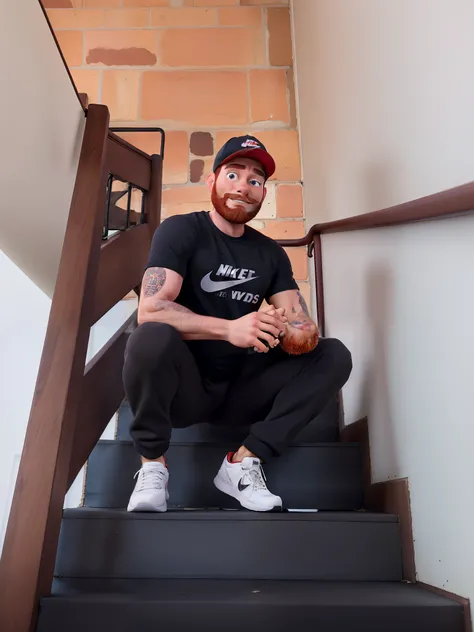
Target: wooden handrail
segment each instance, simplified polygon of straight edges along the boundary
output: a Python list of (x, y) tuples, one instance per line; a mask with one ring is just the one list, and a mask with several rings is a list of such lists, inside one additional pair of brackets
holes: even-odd
[(321, 235), (332, 233), (387, 227), (458, 216), (474, 212), (474, 182), (460, 186), (381, 210), (324, 223), (320, 223), (313, 225), (305, 236), (299, 239), (285, 240), (278, 240), (279, 244), (284, 247), (308, 247), (308, 257), (312, 257), (314, 251), (315, 284), (318, 324), (323, 336), (325, 331), (324, 303)]
[[(87, 119), (59, 269), (31, 411), (0, 564), (0, 627), (3, 632), (31, 632), (35, 629), (39, 598), (50, 594), (65, 494), (123, 398), (122, 371), (125, 344), (136, 317), (131, 317), (85, 368), (85, 362), (91, 326), (140, 282), (154, 229), (160, 223), (162, 156), (149, 156), (108, 131), (109, 113), (105, 105), (90, 105), (87, 110)], [(104, 243), (101, 239), (109, 174), (141, 189), (144, 195), (145, 223), (120, 232)]]
[(314, 235), (351, 231), (394, 226), (438, 219), (445, 219), (474, 212), (474, 181), (466, 184), (387, 208), (338, 220), (313, 225), (305, 236), (300, 239), (278, 241), (283, 246), (288, 247), (309, 246), (312, 242)]

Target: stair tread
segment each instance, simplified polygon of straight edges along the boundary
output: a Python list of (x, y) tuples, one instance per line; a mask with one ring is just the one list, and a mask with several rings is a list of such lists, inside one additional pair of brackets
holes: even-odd
[(63, 510), (63, 519), (101, 519), (120, 520), (172, 520), (181, 521), (185, 520), (204, 521), (227, 521), (231, 520), (246, 521), (286, 521), (293, 522), (297, 521), (324, 522), (364, 522), (389, 523), (398, 522), (398, 516), (391, 514), (361, 511), (351, 512), (298, 512), (294, 511), (282, 512), (254, 512), (243, 510), (188, 510), (184, 509), (170, 510), (165, 513), (156, 513), (128, 512), (124, 509), (107, 509), (84, 507), (68, 509)]
[(329, 582), (302, 580), (167, 579), (88, 579), (68, 578), (54, 580), (51, 597), (44, 598), (41, 602), (62, 600), (109, 603), (119, 601), (150, 601), (162, 603), (177, 602), (190, 603), (203, 602), (250, 603), (265, 603), (271, 605), (312, 605), (320, 607), (345, 606), (378, 606), (409, 606), (461, 608), (460, 604), (419, 587), (415, 584), (391, 582)]
[[(333, 442), (312, 442), (300, 443), (296, 442), (289, 445), (288, 448), (296, 447), (301, 448), (306, 448), (343, 449), (359, 449), (361, 444), (354, 442), (343, 442), (335, 441)], [(218, 448), (225, 444), (216, 443), (209, 441), (174, 441), (172, 446), (193, 446), (197, 448), (212, 446)], [(120, 438), (114, 439), (102, 439), (98, 441), (98, 445), (106, 445), (110, 444), (115, 445), (119, 444), (124, 445), (134, 445), (131, 440)]]

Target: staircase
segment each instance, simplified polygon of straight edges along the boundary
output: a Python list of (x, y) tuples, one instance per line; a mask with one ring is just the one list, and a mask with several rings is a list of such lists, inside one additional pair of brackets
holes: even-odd
[(174, 430), (168, 457), (170, 472), (170, 508), (167, 514), (128, 514), (125, 509), (134, 485), (133, 477), (140, 464), (129, 437), (131, 412), (125, 402), (119, 409), (115, 441), (100, 441), (88, 460), (84, 507), (64, 511), (52, 595), (41, 600), (37, 632), (102, 632), (106, 629), (122, 632), (144, 629), (180, 632), (195, 630), (219, 631), (223, 628), (233, 632), (249, 626), (274, 632), (286, 632), (290, 626), (297, 632), (333, 632), (346, 631), (383, 632), (464, 632), (462, 605), (404, 582), (398, 516), (364, 512), (361, 450), (358, 444), (338, 442), (337, 402), (333, 403), (301, 433), (286, 455), (265, 467), (270, 489), (282, 495), (286, 510), (278, 513), (256, 513), (240, 510), (237, 502), (215, 490), (212, 481), (225, 453), (237, 447), (246, 429), (224, 430), (203, 424), (191, 428)]

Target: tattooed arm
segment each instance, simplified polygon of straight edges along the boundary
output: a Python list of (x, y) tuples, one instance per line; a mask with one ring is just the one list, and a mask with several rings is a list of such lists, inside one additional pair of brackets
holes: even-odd
[(273, 295), (268, 301), (276, 308), (284, 308), (288, 322), (286, 330), (281, 338), (281, 348), (288, 353), (294, 355), (299, 355), (313, 350), (317, 345), (319, 338), (319, 332), (316, 324), (311, 318), (306, 302), (304, 298), (299, 290), (288, 290)]
[(281, 316), (267, 312), (252, 312), (238, 319), (229, 320), (198, 315), (175, 301), (181, 289), (183, 278), (173, 270), (165, 268), (151, 267), (145, 273), (142, 285), (138, 314), (138, 323), (153, 322), (167, 323), (181, 333), (184, 340), (225, 340), (240, 348), (256, 348), (260, 351), (266, 353), (269, 348), (261, 340), (265, 340), (273, 347), (283, 327)]
[(152, 267), (146, 270), (143, 279), (138, 314), (138, 323), (151, 322), (160, 322), (169, 324), (179, 331), (185, 339), (191, 339), (226, 340), (228, 336), (228, 321), (199, 315), (174, 301), (181, 290), (183, 279), (177, 272), (166, 268)]

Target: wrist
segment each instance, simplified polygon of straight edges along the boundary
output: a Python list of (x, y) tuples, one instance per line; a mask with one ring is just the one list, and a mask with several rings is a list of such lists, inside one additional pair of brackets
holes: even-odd
[(225, 342), (230, 342), (230, 331), (231, 321), (226, 319), (222, 319), (222, 340), (227, 341)]

